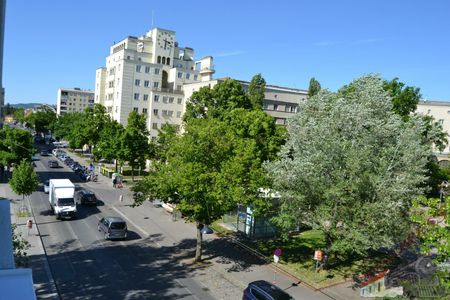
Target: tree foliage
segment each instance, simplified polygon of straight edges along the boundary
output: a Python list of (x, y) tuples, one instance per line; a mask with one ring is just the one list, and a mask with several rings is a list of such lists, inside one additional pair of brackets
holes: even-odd
[(6, 126), (0, 130), (0, 164), (5, 165), (14, 163), (16, 164), (20, 162), (24, 159), (30, 161), (33, 153), (34, 153), (33, 143), (33, 139), (30, 133), (24, 130), (15, 128), (11, 128)]
[(207, 87), (195, 92), (187, 104), (183, 134), (176, 136), (170, 129), (160, 137), (158, 155), (161, 159), (155, 162), (151, 174), (136, 186), (135, 190), (143, 193), (137, 200), (137, 204), (148, 198), (157, 198), (177, 204), (177, 208), (186, 216), (197, 222), (197, 240), (196, 261), (201, 260), (202, 228), (204, 224), (210, 224), (235, 207), (238, 202), (253, 205), (255, 213), (265, 213), (271, 204), (265, 199), (258, 196), (258, 188), (270, 186), (270, 180), (262, 165), (263, 161), (274, 158), (284, 140), (284, 131), (275, 125), (274, 119), (264, 113), (261, 108), (260, 102), (263, 96), (263, 87), (265, 82), (258, 74), (252, 81), (252, 93), (246, 93), (238, 82), (230, 79), (218, 84), (211, 89)]
[(321, 90), (321, 86), (319, 82), (313, 77), (310, 79), (308, 91), (308, 96), (309, 98), (315, 96)]
[(392, 246), (407, 234), (410, 227), (407, 213), (411, 205), (411, 199), (424, 192), (421, 186), (426, 179), (425, 165), (432, 146), (421, 143), (420, 124), (412, 120), (408, 123), (403, 122), (399, 116), (392, 112), (392, 103), (390, 97), (383, 89), (383, 82), (379, 77), (367, 76), (354, 81), (337, 93), (322, 92), (300, 105), (298, 113), (288, 123), (289, 140), (283, 148), (279, 160), (265, 164), (267, 169), (273, 177), (276, 189), (282, 194), (280, 212), (275, 220), (283, 230), (290, 230), (301, 222), (324, 231), (326, 237), (327, 247), (330, 252), (345, 254), (353, 253), (366, 254), (369, 250)]
[(23, 198), (32, 194), (37, 188), (39, 184), (38, 176), (33, 168), (28, 161), (24, 159), (14, 170), (13, 173), (12, 178), (9, 182), (11, 188), (17, 195), (22, 195), (22, 199)]
[(392, 107), (393, 111), (398, 114), (404, 118), (408, 118), (411, 114), (415, 112), (418, 104), (421, 97), (420, 89), (416, 87), (411, 87), (402, 82), (400, 82), (398, 78), (395, 78), (390, 81), (384, 81), (383, 86), (385, 91), (387, 91), (391, 97), (393, 106)]
[(262, 109), (263, 105), (263, 101), (265, 96), (264, 91), (265, 93), (266, 82), (264, 78), (263, 78), (261, 74), (256, 74), (252, 79), (249, 85), (248, 92), (248, 96), (253, 109), (255, 110)]
[(53, 129), (53, 125), (56, 123), (57, 117), (55, 112), (48, 107), (46, 106), (41, 106), (38, 111), (35, 112), (29, 115), (26, 119), (27, 122), (31, 124), (36, 132), (41, 133), (45, 133)]
[(96, 147), (94, 149), (94, 154), (96, 157), (111, 160), (115, 159), (116, 160), (121, 157), (122, 145), (122, 141), (125, 130), (121, 124), (114, 120), (108, 120), (103, 126), (102, 130), (99, 134), (99, 140)]
[[(434, 251), (434, 261), (438, 266), (443, 263), (449, 263), (450, 251), (450, 232), (449, 228), (450, 222), (450, 197), (434, 198), (427, 198), (422, 196), (415, 199), (413, 203), (413, 208), (411, 214), (411, 219), (414, 223), (416, 227), (416, 233), (420, 243), (421, 253), (426, 256), (431, 255)], [(437, 273), (443, 285), (450, 289), (450, 269), (446, 268), (439, 268)]]
[(146, 118), (144, 114), (140, 114), (134, 111), (129, 114), (128, 123), (122, 136), (121, 153), (120, 151), (121, 159), (128, 162), (128, 163), (132, 168), (132, 178), (134, 182), (134, 170), (137, 168), (144, 168), (146, 159), (149, 155), (149, 148), (148, 132), (146, 122)]
[(12, 224), (12, 238), (13, 250), (13, 254), (15, 261), (16, 266), (21, 267), (26, 267), (28, 262), (27, 250), (30, 248), (30, 243), (22, 237), (21, 233), (17, 231), (17, 226), (16, 224)]

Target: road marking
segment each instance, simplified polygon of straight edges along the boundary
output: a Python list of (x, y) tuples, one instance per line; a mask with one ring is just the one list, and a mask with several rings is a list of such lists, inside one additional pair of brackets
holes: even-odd
[[(124, 218), (137, 229), (147, 237), (151, 235), (143, 229), (132, 221), (124, 214), (115, 207), (113, 205), (111, 208), (119, 214)], [(157, 242), (153, 239), (150, 240), (155, 243), (157, 246), (161, 248), (163, 246)]]

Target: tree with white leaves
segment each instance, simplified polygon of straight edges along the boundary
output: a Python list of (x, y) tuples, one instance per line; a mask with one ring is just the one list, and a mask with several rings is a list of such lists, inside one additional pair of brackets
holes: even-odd
[(383, 80), (375, 76), (367, 76), (356, 80), (336, 93), (323, 90), (300, 105), (298, 113), (288, 123), (289, 140), (283, 147), (278, 160), (265, 165), (275, 181), (275, 189), (282, 193), (280, 214), (274, 219), (281, 228), (288, 230), (296, 226), (300, 222), (324, 231), (327, 251), (331, 254), (341, 254), (347, 257), (352, 254), (364, 255), (369, 251), (392, 246), (404, 238), (411, 228), (408, 215), (412, 199), (423, 193), (423, 184), (426, 180), (425, 169), (427, 158), (431, 151), (431, 145), (422, 142), (421, 131), (424, 125), (416, 117), (405, 123), (400, 116), (392, 112), (392, 102), (389, 95), (383, 88)]

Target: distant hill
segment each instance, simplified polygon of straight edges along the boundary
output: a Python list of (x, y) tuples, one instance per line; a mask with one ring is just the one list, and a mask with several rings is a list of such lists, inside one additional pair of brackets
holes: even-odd
[(22, 108), (26, 109), (35, 108), (40, 106), (44, 104), (40, 103), (23, 103), (15, 104), (11, 104), (7, 103), (6, 106), (9, 104), (9, 106), (16, 108)]

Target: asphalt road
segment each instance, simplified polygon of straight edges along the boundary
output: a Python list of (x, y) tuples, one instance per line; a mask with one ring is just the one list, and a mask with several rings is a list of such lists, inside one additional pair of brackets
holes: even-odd
[[(49, 261), (51, 271), (62, 299), (216, 299), (195, 276), (191, 276), (190, 271), (173, 258), (176, 253), (176, 249), (164, 244), (164, 239), (161, 234), (157, 238), (143, 234), (142, 228), (137, 228), (128, 221), (129, 237), (123, 241), (106, 241), (97, 230), (97, 223), (100, 218), (107, 215), (119, 215), (117, 210), (113, 206), (117, 203), (117, 199), (108, 183), (81, 183), (79, 178), (66, 166), (55, 169), (48, 168), (47, 163), (49, 159), (56, 159), (52, 156), (44, 157), (39, 156), (40, 160), (35, 162), (38, 174), (42, 182), (47, 179), (58, 178), (68, 178), (76, 184), (87, 186), (98, 195), (101, 201), (97, 207), (78, 206), (78, 214), (75, 220), (57, 220), (51, 211), (48, 201), (48, 194), (44, 194), (42, 185), (39, 193), (34, 193), (30, 200)], [(155, 221), (155, 227), (161, 226)]]

